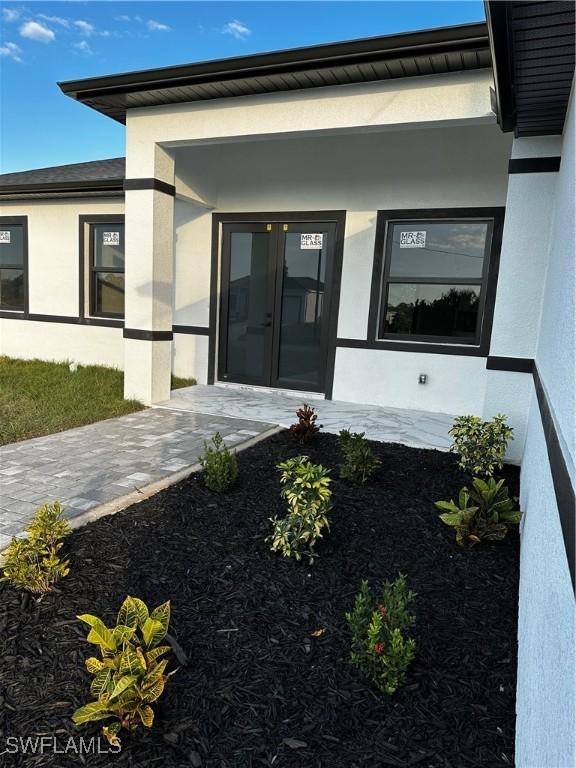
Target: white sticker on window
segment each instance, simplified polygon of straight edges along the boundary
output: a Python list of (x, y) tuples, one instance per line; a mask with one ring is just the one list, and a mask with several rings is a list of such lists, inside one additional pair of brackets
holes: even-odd
[(304, 232), (301, 236), (301, 240), (300, 249), (321, 249), (323, 246), (323, 233), (310, 233), (304, 234)]
[(0, 243), (4, 243), (9, 244), (11, 243), (11, 231), (9, 230), (7, 231), (0, 231)]
[(102, 244), (108, 246), (120, 246), (120, 232), (116, 231), (110, 232), (103, 232), (103, 237)]
[(426, 248), (426, 231), (402, 231), (400, 234), (400, 248)]

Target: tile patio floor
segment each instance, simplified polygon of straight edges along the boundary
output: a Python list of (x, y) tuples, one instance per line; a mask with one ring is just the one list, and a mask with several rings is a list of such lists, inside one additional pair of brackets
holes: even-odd
[(337, 433), (344, 428), (366, 433), (366, 438), (388, 442), (397, 442), (415, 447), (432, 448), (447, 450), (452, 442), (447, 433), (455, 417), (445, 414), (403, 409), (390, 408), (315, 398), (311, 399), (301, 394), (289, 394), (264, 390), (246, 389), (228, 386), (198, 386), (174, 390), (170, 400), (159, 404), (155, 407), (225, 417), (243, 418), (277, 424), (288, 428), (295, 420), (295, 411), (304, 401), (314, 406), (319, 416), (318, 423), (322, 423), (324, 431)]
[[(0, 551), (8, 544), (11, 536), (21, 530), (40, 504), (58, 499), (66, 508), (68, 516), (74, 517), (196, 464), (205, 440), (219, 431), (229, 446), (238, 445), (278, 425), (286, 427), (293, 423), (295, 411), (304, 400), (304, 396), (215, 386), (197, 386), (174, 391), (170, 400), (141, 412), (50, 435), (0, 447)], [(451, 443), (446, 433), (454, 418), (447, 415), (315, 399), (310, 401), (316, 408), (325, 431), (337, 433), (342, 427), (366, 432), (367, 438), (428, 448), (447, 449)]]

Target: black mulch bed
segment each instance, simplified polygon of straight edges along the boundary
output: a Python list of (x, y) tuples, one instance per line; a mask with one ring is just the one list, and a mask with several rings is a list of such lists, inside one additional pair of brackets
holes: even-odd
[[(251, 766), (347, 768), (388, 766), (483, 767), (513, 764), (518, 560), (518, 534), (464, 552), (454, 544), (452, 531), (439, 522), (432, 502), (455, 495), (466, 479), (450, 454), (389, 444), (373, 444), (383, 462), (374, 481), (359, 489), (334, 479), (333, 527), (312, 567), (271, 553), (263, 540), (270, 531), (269, 517), (283, 512), (275, 463), (303, 451), (283, 432), (239, 455), (240, 479), (235, 489), (222, 497), (209, 493), (195, 476), (119, 514), (99, 520), (75, 532), (67, 542), (73, 569), (57, 591), (37, 604), (5, 584), (0, 585), (0, 752), (7, 736), (53, 735), (63, 750), (69, 736), (98, 734), (98, 724), (77, 729), (69, 719), (75, 708), (88, 700), (89, 677), (82, 666), (91, 649), (75, 614), (93, 612), (111, 623), (125, 594), (137, 595), (153, 606), (169, 598), (173, 607), (172, 631), (188, 660), (169, 681), (153, 730), (124, 736), (121, 755), (0, 755), (0, 765), (63, 768), (74, 765), (242, 768)], [(418, 651), (405, 686), (390, 698), (381, 694), (348, 663), (349, 637), (343, 613), (350, 608), (361, 577), (373, 584), (406, 572), (410, 587), (418, 593), (415, 604)], [(340, 462), (335, 436), (323, 435), (305, 451), (332, 469)], [(518, 470), (508, 466), (503, 473), (515, 495), (518, 491)], [(327, 632), (318, 639), (311, 634), (322, 627)]]

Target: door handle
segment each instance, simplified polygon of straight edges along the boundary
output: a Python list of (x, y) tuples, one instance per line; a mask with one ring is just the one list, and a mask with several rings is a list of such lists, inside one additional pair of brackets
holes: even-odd
[(272, 323), (271, 321), (267, 321), (262, 324), (264, 328), (265, 327), (271, 327)]

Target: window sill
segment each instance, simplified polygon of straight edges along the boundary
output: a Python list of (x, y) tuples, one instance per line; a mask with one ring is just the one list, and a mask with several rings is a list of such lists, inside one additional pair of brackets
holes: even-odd
[(336, 347), (364, 349), (433, 354), (441, 354), (460, 355), (472, 357), (487, 357), (489, 351), (481, 345), (457, 344), (451, 342), (429, 342), (401, 340), (397, 341), (385, 340), (366, 340), (339, 338), (336, 343)]

